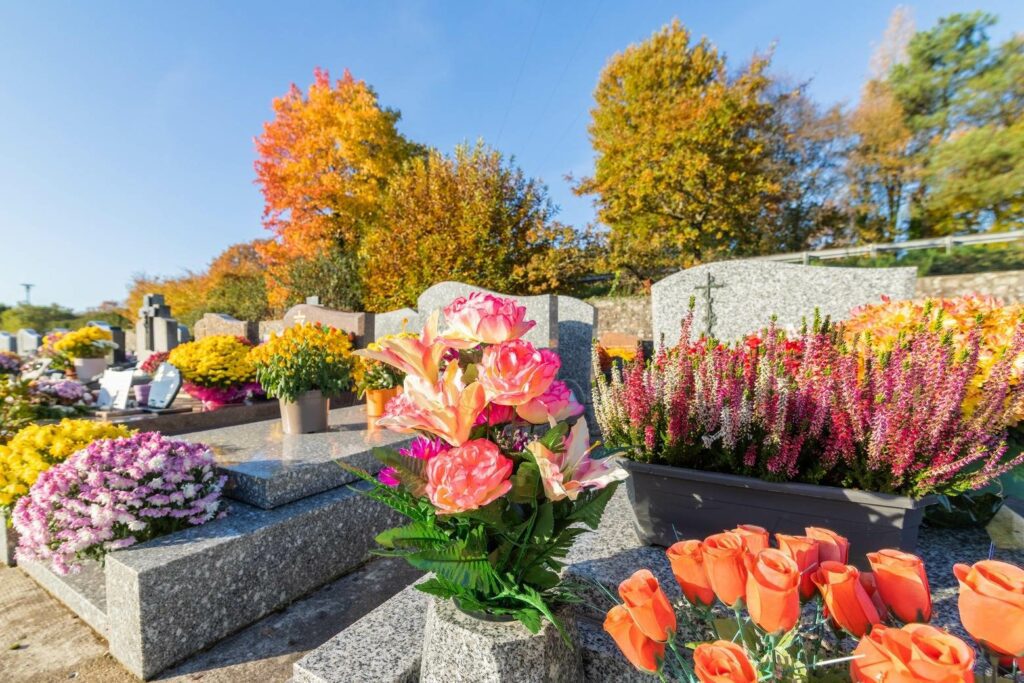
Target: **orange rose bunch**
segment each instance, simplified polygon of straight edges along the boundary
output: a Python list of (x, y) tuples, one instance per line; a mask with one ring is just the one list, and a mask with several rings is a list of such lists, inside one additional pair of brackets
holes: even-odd
[[(868, 572), (848, 564), (850, 547), (846, 538), (828, 529), (808, 527), (803, 535), (775, 534), (778, 547), (771, 547), (769, 532), (759, 527), (744, 525), (703, 539), (679, 541), (665, 553), (683, 596), (684, 619), (703, 626), (711, 642), (697, 644), (690, 658), (675, 640), (679, 619), (652, 572), (640, 569), (618, 587), (622, 603), (609, 610), (604, 626), (629, 661), (637, 668), (670, 680), (737, 683), (770, 680), (810, 680), (830, 666), (849, 665), (849, 677), (857, 683), (879, 681), (973, 683), (976, 652), (966, 641), (928, 623), (933, 611), (926, 569), (919, 556), (888, 548), (867, 554), (872, 571)], [(953, 571), (960, 583), (959, 608), (964, 628), (992, 660), (1008, 667), (1024, 656), (1024, 569), (1000, 561), (984, 560), (972, 566), (956, 564)], [(822, 657), (828, 628), (838, 638), (844, 634), (860, 640), (851, 657)], [(815, 602), (818, 613), (812, 624), (801, 624), (801, 602)], [(734, 618), (723, 618), (723, 607), (731, 609)]]

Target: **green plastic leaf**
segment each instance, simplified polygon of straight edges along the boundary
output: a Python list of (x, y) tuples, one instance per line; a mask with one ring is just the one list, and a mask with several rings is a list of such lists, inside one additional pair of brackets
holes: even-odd
[(567, 422), (560, 422), (554, 427), (550, 429), (539, 439), (540, 443), (553, 452), (560, 452), (564, 450), (564, 440), (569, 428)]
[(373, 449), (374, 456), (384, 465), (393, 468), (398, 479), (413, 495), (418, 497), (424, 495), (427, 480), (426, 467), (428, 461), (403, 455), (392, 449), (377, 447)]
[(538, 545), (547, 543), (553, 534), (554, 528), (554, 517), (553, 508), (550, 501), (539, 506), (537, 510), (537, 515), (530, 538), (530, 542)]
[(512, 487), (508, 495), (509, 500), (514, 503), (529, 503), (535, 501), (540, 489), (540, 477), (539, 470), (536, 464), (532, 462), (522, 462), (511, 479)]
[(538, 610), (530, 608), (525, 608), (515, 612), (515, 618), (519, 621), (532, 633), (539, 633), (541, 626), (542, 615)]
[(449, 584), (443, 582), (434, 577), (430, 579), (415, 585), (416, 590), (445, 599), (452, 598), (460, 594), (460, 590), (456, 587), (454, 588)]
[(482, 526), (471, 530), (468, 538), (455, 540), (444, 546), (424, 549), (406, 556), (407, 561), (417, 568), (433, 572), (445, 580), (469, 589), (487, 593), (497, 592), (499, 582), (490, 563), (486, 548), (486, 537)]
[(443, 546), (449, 543), (449, 537), (441, 530), (420, 522), (414, 522), (405, 526), (392, 528), (380, 533), (375, 539), (378, 544), (387, 548), (418, 548)]
[(577, 499), (575, 508), (567, 517), (567, 521), (582, 522), (595, 531), (599, 525), (605, 509), (619, 483), (615, 482), (594, 493), (586, 493), (586, 499)]

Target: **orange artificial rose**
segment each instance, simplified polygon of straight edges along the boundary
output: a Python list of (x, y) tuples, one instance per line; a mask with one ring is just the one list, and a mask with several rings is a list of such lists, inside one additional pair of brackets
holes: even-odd
[(698, 680), (702, 683), (754, 683), (758, 680), (757, 675), (744, 649), (739, 645), (731, 641), (719, 640), (712, 643), (703, 643), (697, 646), (694, 652), (694, 667)]
[(928, 580), (922, 560), (917, 556), (894, 549), (884, 549), (880, 551), (866, 554), (873, 571), (878, 591), (884, 603), (895, 616), (904, 623), (919, 622), (929, 622), (931, 615), (931, 598)]
[(754, 557), (747, 555), (746, 560), (747, 575), (746, 586), (746, 603), (751, 619), (760, 627), (770, 634), (779, 634), (788, 632), (797, 624), (800, 614), (800, 601), (799, 596), (800, 572), (795, 562), (783, 552), (775, 549), (767, 548)]
[(863, 637), (871, 625), (880, 623), (881, 617), (860, 580), (859, 572), (855, 567), (831, 561), (826, 561), (821, 563), (814, 575), (814, 580), (822, 594), (825, 606), (833, 621), (839, 626), (856, 637)]
[(818, 542), (818, 554), (820, 562), (831, 561), (847, 564), (849, 556), (849, 543), (846, 538), (828, 529), (812, 527), (806, 527), (805, 534)]
[(1000, 654), (1018, 657), (1024, 656), (1024, 569), (1001, 561), (985, 560), (972, 565), (954, 564), (953, 571), (960, 584), (958, 603), (961, 621), (967, 632), (983, 646)]
[(731, 607), (744, 597), (746, 586), (746, 568), (744, 563), (745, 549), (744, 542), (741, 536), (733, 532), (724, 532), (707, 537), (703, 544), (703, 553), (705, 569), (711, 586), (716, 596), (725, 604)]
[(731, 531), (743, 537), (745, 547), (748, 552), (754, 555), (769, 547), (769, 535), (767, 530), (759, 526), (753, 525), (740, 525)]
[(974, 650), (960, 639), (932, 626), (913, 623), (899, 629), (878, 625), (868, 635), (861, 639), (853, 654), (857, 657), (850, 662), (850, 675), (854, 683), (875, 683), (879, 681), (899, 681), (903, 683), (971, 683), (974, 679), (973, 669), (975, 660)]
[(701, 542), (697, 540), (679, 541), (671, 546), (666, 553), (671, 565), (672, 571), (686, 598), (692, 605), (712, 606), (715, 596), (706, 573)]
[(646, 636), (630, 615), (629, 611), (623, 605), (616, 605), (607, 614), (603, 626), (604, 630), (611, 636), (626, 658), (638, 669), (650, 672), (657, 672), (665, 656), (665, 644), (657, 642)]
[(655, 641), (663, 643), (670, 639), (676, 630), (676, 615), (667, 597), (661, 588), (658, 581), (649, 570), (641, 569), (619, 584), (619, 594), (630, 615), (644, 634)]
[(871, 572), (865, 572), (861, 571), (859, 576), (860, 582), (874, 605), (880, 616), (884, 618), (889, 612), (888, 608), (878, 591), (878, 589), (875, 575)]
[(781, 534), (776, 534), (776, 539), (779, 545), (779, 549), (793, 559), (801, 573), (800, 596), (802, 600), (808, 600), (818, 593), (812, 578), (812, 574), (817, 568), (819, 560), (818, 551), (818, 542), (808, 536), (796, 536)]

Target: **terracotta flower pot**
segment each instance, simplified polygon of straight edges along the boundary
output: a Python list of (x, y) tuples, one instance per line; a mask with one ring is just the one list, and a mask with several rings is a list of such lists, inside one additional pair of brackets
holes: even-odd
[(390, 389), (368, 389), (366, 392), (366, 397), (367, 417), (371, 418), (383, 416), (386, 405), (391, 399), (401, 393), (402, 389), (399, 385)]
[(294, 402), (281, 399), (279, 401), (283, 430), (285, 434), (300, 434), (315, 433), (327, 431), (328, 425), (329, 399), (323, 395), (320, 390), (311, 390), (299, 395)]

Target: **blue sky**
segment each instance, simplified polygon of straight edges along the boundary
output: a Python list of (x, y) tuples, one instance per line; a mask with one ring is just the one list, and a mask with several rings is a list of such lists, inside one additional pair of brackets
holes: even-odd
[[(402, 111), (401, 130), (415, 140), (449, 151), (460, 141), (481, 138), (516, 158), (526, 172), (547, 182), (563, 221), (580, 226), (594, 219), (590, 199), (572, 196), (565, 174), (586, 175), (593, 160), (586, 133), (592, 91), (602, 66), (613, 53), (646, 37), (675, 16), (726, 52), (734, 65), (775, 43), (774, 71), (811, 83), (811, 93), (821, 102), (855, 101), (871, 54), (896, 3), (871, 1), (567, 2), (327, 2), (23, 2), (0, 4), (0, 303), (20, 300), (22, 282), (34, 282), (33, 303), (59, 302), (79, 309), (123, 296), (133, 272), (170, 275), (204, 267), (224, 246), (262, 236), (260, 191), (253, 184), (253, 138), (271, 114), (270, 101), (294, 82), (306, 88), (317, 65), (339, 76), (345, 67), (374, 86), (384, 104)], [(1001, 16), (993, 37), (1000, 39), (1024, 28), (1024, 4), (1018, 0), (975, 2), (931, 0), (912, 5), (919, 28), (950, 12), (985, 9)]]

